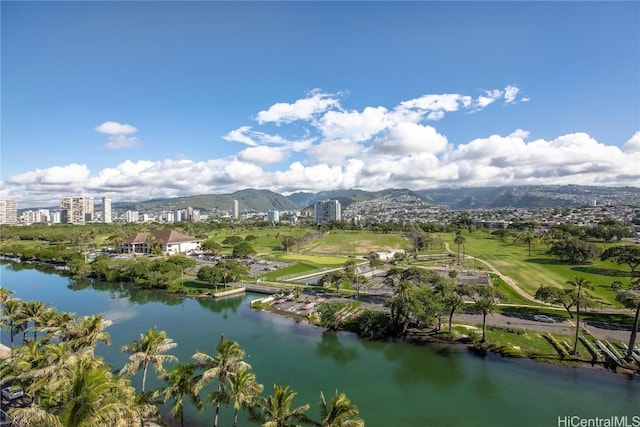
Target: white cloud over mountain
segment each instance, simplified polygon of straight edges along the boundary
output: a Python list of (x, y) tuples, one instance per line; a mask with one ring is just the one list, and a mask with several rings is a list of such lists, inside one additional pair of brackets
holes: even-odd
[[(483, 91), (479, 94), (428, 94), (404, 101), (395, 106), (366, 106), (360, 110), (343, 108), (341, 95), (314, 90), (294, 102), (279, 102), (257, 113), (254, 122), (229, 131), (218, 143), (238, 145), (237, 154), (208, 160), (189, 159), (153, 161), (146, 160), (126, 161), (107, 169), (92, 172), (87, 165), (71, 164), (36, 170), (13, 176), (2, 182), (1, 197), (18, 198), (24, 205), (55, 204), (62, 195), (81, 192), (98, 195), (109, 195), (115, 200), (142, 200), (159, 197), (173, 197), (191, 194), (224, 193), (246, 188), (263, 188), (285, 193), (299, 190), (310, 191), (344, 188), (374, 190), (392, 187), (418, 189), (452, 186), (475, 186), (539, 184), (640, 185), (640, 130), (621, 147), (606, 145), (582, 132), (559, 135), (550, 140), (529, 138), (529, 131), (518, 128), (520, 123), (513, 123), (513, 131), (508, 134), (480, 135), (475, 139), (455, 145), (438, 128), (438, 121), (449, 114), (478, 113), (497, 104), (514, 108), (529, 98), (521, 97), (519, 87), (509, 85), (504, 88)], [(109, 136), (107, 148), (122, 148), (134, 145), (135, 126), (105, 121), (94, 130)]]

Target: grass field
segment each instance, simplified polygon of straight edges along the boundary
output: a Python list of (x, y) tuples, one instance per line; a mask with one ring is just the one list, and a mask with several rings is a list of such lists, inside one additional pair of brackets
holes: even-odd
[(303, 262), (312, 264), (320, 267), (324, 266), (329, 267), (339, 267), (344, 265), (346, 261), (350, 259), (349, 257), (334, 256), (310, 255), (291, 253), (282, 253), (276, 258), (284, 261), (295, 262)]
[[(593, 294), (602, 308), (611, 307), (620, 307), (615, 301), (615, 293), (611, 287), (612, 281), (620, 281), (625, 285), (629, 284), (630, 276), (627, 269), (612, 262), (603, 262), (598, 259), (587, 265), (575, 265), (562, 263), (552, 256), (546, 254), (547, 249), (546, 245), (538, 244), (533, 247), (529, 257), (528, 247), (512, 243), (508, 238), (503, 243), (495, 238), (465, 233), (464, 236), (466, 240), (464, 250), (466, 255), (480, 258), (490, 263), (501, 272), (515, 280), (522, 289), (533, 295), (540, 285), (552, 285), (560, 287), (569, 287), (566, 282), (578, 276), (583, 277), (594, 286)], [(442, 238), (449, 243), (452, 250), (457, 252), (457, 247), (453, 242), (450, 234), (441, 234)], [(475, 261), (467, 259), (467, 265), (472, 265)]]
[(401, 233), (376, 233), (368, 231), (336, 230), (332, 230), (322, 238), (301, 249), (315, 253), (353, 255), (366, 255), (372, 251), (383, 251), (401, 249), (410, 249), (412, 246), (411, 242)]

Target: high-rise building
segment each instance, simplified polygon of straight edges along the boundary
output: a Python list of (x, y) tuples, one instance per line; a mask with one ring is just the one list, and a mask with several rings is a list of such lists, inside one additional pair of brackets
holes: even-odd
[(138, 211), (126, 211), (124, 215), (124, 218), (125, 222), (129, 223), (132, 222), (138, 222), (139, 220), (139, 215)]
[(240, 218), (239, 217), (239, 204), (238, 200), (234, 200), (233, 202), (233, 206), (232, 217), (236, 219)]
[(267, 221), (273, 223), (277, 223), (280, 221), (279, 216), (279, 211), (275, 210), (271, 210), (267, 212)]
[(314, 219), (315, 223), (324, 223), (332, 221), (341, 221), (341, 206), (339, 200), (325, 200), (314, 203)]
[(73, 198), (69, 196), (61, 197), (60, 206), (60, 223), (67, 224), (73, 224)]
[(79, 195), (74, 197), (66, 196), (61, 199), (60, 205), (61, 223), (78, 224), (83, 224), (94, 220), (94, 197)]
[(108, 197), (102, 197), (102, 221), (105, 223), (111, 223), (112, 221), (111, 203), (111, 199)]
[(11, 225), (17, 224), (18, 217), (17, 214), (17, 203), (15, 199), (0, 199), (0, 224), (4, 224)]

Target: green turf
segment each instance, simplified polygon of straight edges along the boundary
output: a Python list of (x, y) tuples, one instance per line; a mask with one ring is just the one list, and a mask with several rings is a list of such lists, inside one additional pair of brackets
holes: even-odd
[[(464, 251), (466, 258), (465, 265), (470, 268), (481, 265), (481, 263), (467, 257), (477, 257), (490, 263), (501, 272), (515, 280), (520, 288), (533, 295), (540, 285), (550, 285), (562, 287), (569, 287), (566, 282), (580, 276), (590, 282), (595, 289), (591, 292), (596, 297), (599, 308), (620, 307), (615, 301), (615, 293), (611, 286), (612, 281), (619, 281), (627, 285), (631, 276), (627, 269), (612, 262), (603, 262), (598, 259), (587, 265), (573, 265), (560, 262), (553, 256), (546, 254), (547, 246), (539, 243), (532, 247), (531, 256), (529, 255), (527, 246), (513, 243), (509, 237), (503, 241), (478, 233), (473, 234), (464, 233), (465, 240)], [(451, 239), (451, 234), (441, 234), (443, 239), (449, 243), (450, 249), (456, 253), (458, 248)]]

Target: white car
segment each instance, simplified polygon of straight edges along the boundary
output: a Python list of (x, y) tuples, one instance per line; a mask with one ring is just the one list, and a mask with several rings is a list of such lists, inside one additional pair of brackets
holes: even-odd
[(2, 397), (8, 400), (14, 400), (24, 396), (24, 392), (21, 388), (15, 387), (7, 387), (3, 389), (2, 390)]
[(555, 323), (555, 319), (545, 315), (535, 315), (533, 316), (534, 320), (547, 323)]

